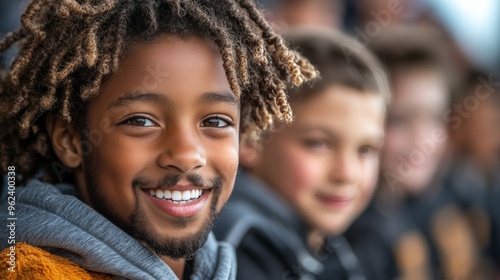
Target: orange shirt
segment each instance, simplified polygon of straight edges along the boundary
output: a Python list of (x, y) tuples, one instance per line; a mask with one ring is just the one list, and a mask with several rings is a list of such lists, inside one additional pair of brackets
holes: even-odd
[(83, 280), (98, 279), (96, 280), (112, 279), (111, 275), (90, 271), (86, 270), (75, 263), (65, 258), (51, 254), (43, 249), (29, 245), (25, 243), (19, 243), (15, 245), (15, 268), (9, 270), (11, 258), (8, 254), (12, 255), (9, 247), (0, 252), (1, 259), (0, 268), (0, 279), (48, 279)]

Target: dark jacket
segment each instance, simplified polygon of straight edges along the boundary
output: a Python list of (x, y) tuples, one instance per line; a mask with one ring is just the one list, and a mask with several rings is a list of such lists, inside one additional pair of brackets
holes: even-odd
[(479, 248), (474, 239), (473, 233), (467, 221), (467, 217), (457, 203), (454, 196), (447, 189), (440, 186), (436, 186), (426, 193), (416, 196), (408, 196), (400, 201), (389, 201), (377, 196), (366, 211), (345, 234), (358, 257), (370, 280), (403, 279), (408, 276), (414, 279), (446, 279), (456, 277), (460, 279), (490, 279), (478, 275), (488, 275), (487, 270), (480, 269)]
[(497, 272), (500, 276), (500, 186), (497, 186), (497, 188), (493, 190), (490, 199), (490, 210), (492, 221), (491, 234), (492, 238), (490, 246), (490, 253), (494, 261)]

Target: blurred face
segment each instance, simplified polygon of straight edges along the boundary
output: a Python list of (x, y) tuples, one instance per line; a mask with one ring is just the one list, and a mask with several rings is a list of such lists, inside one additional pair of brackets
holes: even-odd
[[(355, 0), (354, 2), (356, 10), (364, 19), (364, 21), (368, 22), (373, 21), (386, 24), (396, 24), (404, 19), (405, 15), (406, 14), (411, 11), (412, 5), (411, 0)], [(386, 19), (387, 17), (387, 22), (380, 21), (380, 19), (384, 14)]]
[(339, 1), (325, 0), (311, 0), (309, 1), (301, 1), (284, 4), (278, 8), (278, 12), (281, 14), (283, 19), (288, 26), (325, 26), (339, 29), (341, 28), (342, 10), (342, 6)]
[(366, 206), (372, 195), (377, 180), (379, 156), (378, 152), (382, 145), (385, 108), (383, 98), (379, 94), (360, 92), (351, 88), (334, 84), (306, 101), (291, 103), (295, 118), (292, 125), (274, 133), (272, 138), (258, 154), (257, 159), (251, 167), (252, 172), (287, 200), (310, 226), (312, 230), (317, 230), (329, 234), (337, 234), (343, 231)]
[(496, 168), (499, 161), (498, 156), (500, 152), (500, 130), (498, 129), (500, 126), (500, 108), (496, 102), (496, 100), (488, 100), (480, 101), (477, 110), (470, 112), (470, 116), (464, 121), (462, 132), (465, 139), (464, 148), (468, 150), (473, 159), (478, 163), (487, 171), (491, 171)]
[[(85, 159), (79, 187), (91, 206), (130, 235), (138, 239), (159, 255), (178, 258), (191, 254), (203, 245), (211, 228), (213, 219), (227, 200), (232, 190), (238, 162), (238, 141), (239, 103), (231, 91), (223, 69), (221, 57), (212, 43), (196, 38), (163, 37), (150, 44), (134, 46), (121, 62), (119, 70), (101, 88), (101, 93), (91, 102), (88, 113), (88, 129), (91, 133), (87, 140), (93, 143), (90, 155)], [(95, 131), (101, 132), (101, 138), (95, 137)]]
[(436, 73), (418, 69), (402, 73), (395, 77), (393, 87), (393, 98), (390, 104), (386, 132), (386, 139), (382, 161), (382, 175), (389, 181), (390, 187), (401, 188), (410, 193), (418, 193), (424, 190), (430, 183), (438, 168), (443, 156), (445, 148), (446, 130), (443, 118), (443, 113), (447, 106), (448, 93), (443, 78)]

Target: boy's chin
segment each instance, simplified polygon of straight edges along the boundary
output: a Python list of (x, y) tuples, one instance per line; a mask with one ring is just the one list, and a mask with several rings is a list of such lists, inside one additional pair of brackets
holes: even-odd
[(421, 177), (415, 176), (415, 178), (408, 178), (408, 180), (407, 181), (403, 183), (402, 187), (407, 194), (411, 196), (417, 196), (425, 192), (431, 187), (432, 187), (431, 182), (431, 178), (424, 176)]
[(134, 237), (149, 249), (156, 254), (163, 257), (167, 257), (176, 260), (188, 257), (194, 254), (197, 250), (203, 246), (208, 238), (212, 225), (204, 225), (206, 226), (196, 231), (183, 234), (175, 233), (177, 234), (162, 235), (153, 233), (150, 231), (145, 231), (135, 232), (131, 234)]
[(322, 232), (326, 235), (339, 235), (346, 231), (349, 226), (350, 226), (352, 222), (351, 221), (355, 219), (353, 218), (348, 220), (335, 223), (330, 222), (336, 218), (332, 218), (329, 222), (323, 222), (319, 224), (315, 225), (317, 229)]

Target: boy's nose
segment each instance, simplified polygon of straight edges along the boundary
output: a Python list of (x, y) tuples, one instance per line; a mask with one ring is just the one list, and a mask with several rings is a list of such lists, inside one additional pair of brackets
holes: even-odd
[(357, 157), (348, 153), (337, 153), (334, 157), (332, 164), (333, 165), (330, 172), (330, 177), (332, 181), (337, 184), (347, 184), (355, 182), (357, 176), (360, 176), (360, 169), (359, 169)]
[(174, 169), (182, 173), (187, 173), (195, 169), (205, 166), (206, 162), (205, 153), (201, 142), (197, 134), (198, 133), (191, 133), (185, 129), (180, 130), (165, 137), (163, 152), (158, 156), (158, 165), (164, 168)]
[(431, 139), (435, 130), (438, 129), (442, 129), (444, 132), (445, 128), (444, 123), (439, 122), (434, 120), (426, 119), (424, 120), (417, 120), (412, 126), (411, 136), (409, 136), (413, 139), (425, 140), (426, 139)]

